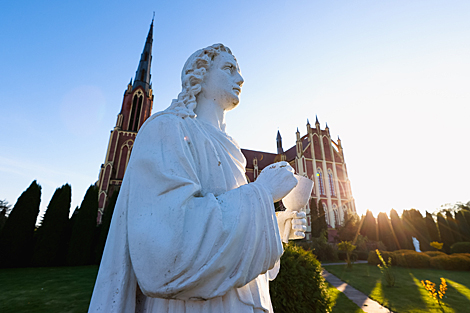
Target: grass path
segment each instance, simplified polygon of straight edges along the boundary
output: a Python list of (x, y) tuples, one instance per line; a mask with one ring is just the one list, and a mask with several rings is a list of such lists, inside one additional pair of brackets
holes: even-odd
[(383, 305), (389, 308), (394, 312), (403, 313), (442, 312), (437, 304), (429, 298), (420, 281), (428, 279), (439, 285), (441, 276), (447, 280), (448, 286), (445, 301), (445, 312), (470, 312), (470, 272), (448, 271), (429, 269), (410, 269), (394, 267), (394, 271), (396, 278), (396, 282), (395, 287), (385, 287), (382, 283), (382, 277), (379, 269), (375, 266), (364, 264), (355, 264), (352, 270), (347, 270), (344, 265), (338, 265), (324, 266), (328, 271)]

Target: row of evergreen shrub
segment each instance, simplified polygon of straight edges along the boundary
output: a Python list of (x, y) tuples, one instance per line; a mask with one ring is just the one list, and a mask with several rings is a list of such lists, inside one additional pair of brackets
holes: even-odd
[[(398, 250), (393, 252), (385, 251), (380, 251), (385, 261), (390, 257), (392, 261), (392, 265), (410, 268), (430, 268), (450, 270), (464, 270), (462, 271), (470, 270), (470, 253), (460, 253), (449, 255), (438, 251), (418, 252), (411, 250)], [(376, 252), (377, 251), (369, 251), (368, 264), (375, 265), (381, 264)]]

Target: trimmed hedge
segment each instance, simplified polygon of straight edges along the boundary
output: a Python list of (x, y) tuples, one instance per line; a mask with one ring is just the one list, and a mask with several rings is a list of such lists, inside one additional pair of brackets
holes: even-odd
[(439, 251), (425, 251), (424, 253), (428, 255), (432, 258), (433, 257), (439, 256), (443, 256), (447, 255), (446, 253)]
[[(385, 261), (387, 261), (390, 256), (392, 259), (392, 265), (410, 268), (427, 268), (431, 267), (437, 269), (466, 271), (470, 269), (470, 253), (459, 253), (448, 255), (439, 251), (431, 251), (418, 253), (418, 252), (411, 250), (398, 250), (394, 252), (380, 251)], [(370, 251), (368, 259), (368, 264), (374, 265), (381, 264), (381, 263), (375, 251)]]
[(291, 243), (284, 246), (285, 251), (281, 258), (281, 266), (280, 271), (276, 279), (270, 282), (270, 292), (273, 308), (276, 313), (289, 313), (293, 312), (300, 313), (309, 313), (313, 312), (318, 313), (331, 312), (332, 302), (331, 298), (328, 292), (327, 284), (321, 275), (322, 270), (321, 265), (317, 258), (310, 252), (305, 251), (301, 248)]
[[(389, 257), (392, 259), (392, 265), (397, 265), (402, 267), (415, 268), (428, 268), (430, 265), (430, 256), (426, 254), (417, 252), (412, 250), (398, 250), (394, 252), (384, 251), (380, 251), (385, 262), (387, 262)], [(368, 264), (375, 265), (382, 265), (375, 251), (369, 251)]]
[(436, 269), (449, 270), (466, 271), (470, 270), (470, 258), (464, 255), (458, 254), (453, 254), (455, 255), (450, 255), (438, 256), (431, 258), (430, 263), (431, 267)]
[(470, 253), (470, 242), (457, 242), (452, 245), (450, 249), (451, 254), (458, 253)]
[(395, 252), (394, 254), (396, 259), (396, 263), (398, 266), (412, 268), (429, 268), (430, 266), (430, 261), (431, 257), (427, 254), (421, 253), (414, 251), (406, 251), (408, 252), (402, 251), (404, 252)]

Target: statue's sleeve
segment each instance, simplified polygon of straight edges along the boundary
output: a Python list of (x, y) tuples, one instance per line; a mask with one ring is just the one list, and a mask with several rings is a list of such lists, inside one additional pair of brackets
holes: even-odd
[(177, 117), (155, 119), (140, 132), (136, 140), (127, 170), (125, 181), (128, 186), (127, 204), (128, 212), (128, 240), (131, 262), (140, 287), (144, 294), (151, 297), (186, 300), (207, 299), (224, 295), (229, 289), (241, 287), (273, 267), (283, 252), (271, 196), (264, 188), (256, 183), (247, 184), (216, 197), (212, 194), (201, 195), (201, 187), (197, 174), (197, 165), (187, 140), (187, 132)]

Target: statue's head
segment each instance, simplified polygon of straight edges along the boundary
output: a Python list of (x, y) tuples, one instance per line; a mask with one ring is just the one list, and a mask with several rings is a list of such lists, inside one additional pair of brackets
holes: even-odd
[[(197, 105), (197, 96), (201, 93), (203, 86), (204, 78), (216, 59), (217, 56), (227, 54), (233, 57), (237, 72), (239, 72), (238, 64), (230, 49), (222, 44), (214, 44), (214, 45), (201, 49), (195, 52), (189, 57), (184, 66), (181, 74), (182, 90), (178, 96), (178, 99), (174, 99), (169, 109), (175, 109), (179, 111), (186, 111), (190, 116), (194, 116), (194, 110)], [(241, 82), (237, 84), (241, 86), (243, 80), (240, 75)], [(236, 91), (237, 98), (240, 91), (240, 88)]]

